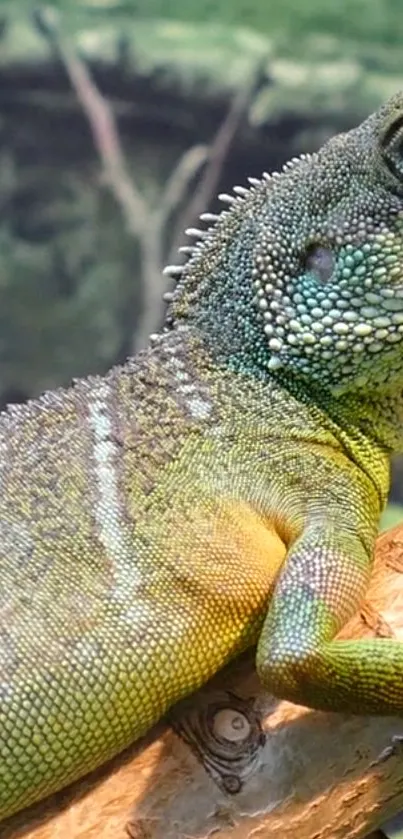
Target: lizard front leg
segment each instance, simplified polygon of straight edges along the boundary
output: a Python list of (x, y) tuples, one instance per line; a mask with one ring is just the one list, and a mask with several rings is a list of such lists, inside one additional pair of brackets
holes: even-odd
[(403, 714), (403, 644), (389, 639), (346, 641), (334, 637), (359, 605), (368, 583), (372, 561), (372, 548), (359, 535), (353, 534), (346, 523), (336, 519), (309, 522), (290, 549), (260, 636), (257, 653), (257, 669), (264, 685), (276, 696), (319, 709), (366, 714)]

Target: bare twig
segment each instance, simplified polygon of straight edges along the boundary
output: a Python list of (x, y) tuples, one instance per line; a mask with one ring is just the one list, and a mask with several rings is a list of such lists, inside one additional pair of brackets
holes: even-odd
[(197, 145), (185, 151), (185, 152), (180, 158), (169, 178), (166, 185), (161, 198), (159, 207), (155, 212), (155, 218), (160, 229), (164, 229), (172, 214), (180, 204), (189, 187), (190, 183), (195, 177), (208, 158), (209, 150), (207, 146), (203, 145)]
[(229, 109), (218, 129), (209, 149), (208, 160), (202, 177), (192, 199), (181, 214), (178, 220), (172, 240), (171, 252), (168, 258), (169, 263), (175, 262), (175, 254), (178, 248), (183, 242), (183, 232), (188, 226), (193, 226), (202, 212), (206, 210), (217, 189), (222, 170), (232, 144), (247, 116), (248, 110), (253, 98), (266, 76), (267, 56), (263, 56), (258, 62), (249, 80), (238, 92), (234, 97)]
[(68, 38), (63, 35), (56, 16), (52, 9), (41, 9), (36, 12), (36, 21), (56, 51), (65, 68), (91, 128), (93, 139), (104, 168), (104, 177), (119, 203), (123, 212), (128, 229), (132, 234), (141, 235), (147, 226), (148, 218), (147, 206), (132, 177), (129, 176), (121, 146), (113, 113), (92, 79), (90, 72), (85, 64), (76, 53)]
[(260, 61), (250, 80), (235, 97), (210, 147), (198, 145), (185, 152), (169, 178), (155, 210), (148, 206), (127, 166), (121, 144), (113, 111), (98, 89), (87, 66), (61, 29), (57, 15), (51, 8), (40, 8), (35, 14), (36, 24), (64, 66), (76, 95), (91, 128), (93, 139), (103, 167), (104, 179), (121, 209), (128, 231), (139, 240), (143, 302), (141, 319), (137, 327), (132, 349), (136, 352), (146, 345), (149, 336), (161, 323), (163, 310), (162, 289), (162, 269), (165, 262), (175, 261), (176, 257), (165, 259), (166, 230), (176, 209), (183, 204), (190, 185), (203, 165), (207, 164), (193, 197), (181, 213), (172, 240), (171, 254), (177, 250), (184, 229), (205, 209), (216, 189), (227, 154), (236, 134), (245, 118), (251, 100), (265, 73), (266, 57)]
[[(135, 334), (132, 347), (134, 352), (146, 343), (149, 336), (159, 326), (162, 314), (161, 275), (165, 260), (163, 251), (166, 229), (169, 225), (172, 213), (181, 202), (186, 194), (189, 184), (205, 161), (207, 154), (206, 147), (199, 145), (186, 151), (182, 156), (167, 182), (156, 208), (150, 215), (148, 233), (143, 236), (143, 260), (145, 268), (145, 284), (148, 280), (146, 305), (143, 312), (143, 316)], [(158, 274), (159, 282), (150, 282), (151, 277), (156, 278)]]
[(133, 350), (137, 351), (146, 345), (149, 335), (159, 324), (162, 317), (163, 308), (162, 289), (162, 263), (160, 231), (154, 230), (153, 215), (136, 184), (132, 175), (129, 175), (121, 145), (115, 119), (112, 110), (98, 89), (87, 66), (78, 55), (67, 37), (63, 34), (56, 18), (46, 9), (36, 13), (36, 20), (42, 32), (48, 39), (65, 68), (73, 88), (90, 125), (95, 145), (103, 165), (105, 180), (121, 209), (129, 232), (138, 239), (139, 244), (142, 270), (143, 313), (133, 343)]

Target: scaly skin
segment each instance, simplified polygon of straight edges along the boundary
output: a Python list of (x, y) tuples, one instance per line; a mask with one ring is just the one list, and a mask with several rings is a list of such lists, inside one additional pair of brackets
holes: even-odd
[(315, 707), (364, 713), (403, 713), (403, 646), (386, 639), (352, 642), (332, 640), (364, 595), (370, 571), (375, 533), (388, 490), (390, 453), (403, 449), (403, 98), (400, 94), (359, 128), (328, 143), (319, 153), (295, 162), (278, 177), (265, 178), (232, 202), (204, 235), (185, 266), (172, 299), (165, 330), (153, 338), (150, 349), (105, 377), (85, 380), (22, 407), (9, 409), (0, 420), (0, 819), (94, 769), (146, 731), (176, 700), (198, 687), (241, 650), (257, 641), (257, 667), (263, 682), (274, 693)]

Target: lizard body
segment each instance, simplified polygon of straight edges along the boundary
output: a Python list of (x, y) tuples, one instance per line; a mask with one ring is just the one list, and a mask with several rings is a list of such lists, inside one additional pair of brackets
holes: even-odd
[(106, 375), (76, 382), (72, 388), (49, 393), (23, 407), (11, 407), (0, 417), (0, 820), (97, 767), (141, 735), (177, 700), (194, 690), (243, 649), (257, 642), (257, 668), (264, 684), (277, 695), (315, 707), (364, 713), (403, 713), (403, 646), (387, 639), (353, 642), (332, 640), (366, 593), (379, 517), (388, 495), (390, 454), (403, 448), (403, 95), (398, 95), (356, 130), (331, 140), (319, 153), (293, 161), (280, 176), (254, 181), (250, 190), (242, 190), (201, 239), (182, 270), (163, 330), (143, 353)]

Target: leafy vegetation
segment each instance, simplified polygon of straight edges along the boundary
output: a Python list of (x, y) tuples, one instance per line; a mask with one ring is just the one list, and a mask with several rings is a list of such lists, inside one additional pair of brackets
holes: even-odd
[[(276, 0), (196, 0), (168, 0), (87, 0), (83, 2), (76, 0), (53, 0), (52, 6), (69, 11), (70, 16), (76, 11), (92, 20), (101, 15), (117, 21), (128, 16), (151, 20), (163, 19), (175, 21), (202, 22), (211, 21), (229, 28), (241, 26), (264, 32), (276, 38), (300, 38), (303, 33), (322, 32), (332, 33), (342, 40), (401, 45), (403, 31), (402, 9), (400, 0), (340, 0), (336, 3), (325, 3), (321, 0), (284, 0), (280, 3)], [(35, 4), (30, 0), (2, 0), (0, 5), (19, 13), (29, 11)]]

